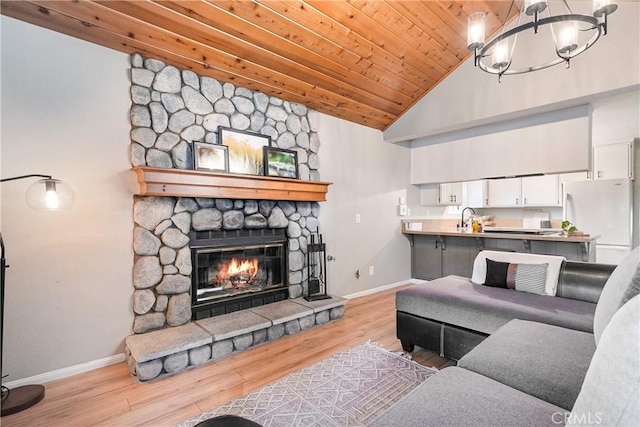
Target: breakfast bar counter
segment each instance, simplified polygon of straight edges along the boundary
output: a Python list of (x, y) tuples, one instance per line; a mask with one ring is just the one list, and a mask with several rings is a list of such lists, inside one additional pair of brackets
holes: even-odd
[(454, 230), (443, 230), (439, 229), (431, 230), (409, 230), (403, 229), (404, 234), (426, 235), (435, 236), (448, 236), (470, 238), (483, 238), (532, 240), (539, 241), (551, 241), (581, 243), (589, 243), (593, 242), (601, 236), (598, 235), (594, 236), (584, 235), (564, 236), (557, 232), (547, 234), (545, 233), (528, 233), (506, 232), (478, 232)]
[(567, 260), (588, 262), (595, 262), (596, 252), (596, 240), (601, 236), (578, 235), (567, 237), (557, 232), (546, 232), (542, 230), (537, 233), (526, 232), (478, 232), (464, 231), (448, 228), (427, 228), (419, 229), (422, 225), (414, 227), (415, 221), (402, 221), (402, 231), (411, 244), (412, 278), (431, 280), (452, 274), (471, 278), (475, 256), (483, 249), (564, 256)]

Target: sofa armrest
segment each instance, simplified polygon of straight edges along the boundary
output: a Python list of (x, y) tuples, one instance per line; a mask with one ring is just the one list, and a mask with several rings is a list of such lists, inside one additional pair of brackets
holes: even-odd
[(556, 296), (595, 303), (597, 303), (603, 288), (616, 266), (614, 265), (581, 262), (575, 261), (566, 261), (562, 267), (560, 272)]

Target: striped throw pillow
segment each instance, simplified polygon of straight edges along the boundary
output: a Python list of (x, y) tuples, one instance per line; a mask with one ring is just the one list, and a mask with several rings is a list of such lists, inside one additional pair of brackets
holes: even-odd
[(544, 263), (545, 264), (517, 264), (517, 270), (515, 274), (515, 289), (519, 291), (542, 295), (545, 295), (545, 287), (547, 274), (548, 264)]

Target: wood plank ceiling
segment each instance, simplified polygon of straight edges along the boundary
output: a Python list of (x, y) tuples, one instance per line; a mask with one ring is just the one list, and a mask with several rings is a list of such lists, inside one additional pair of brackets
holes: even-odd
[(241, 1), (1, 1), (1, 14), (126, 53), (138, 53), (227, 82), (305, 105), (322, 112), (374, 128), (384, 130), (471, 54), (466, 49), (467, 16), (476, 11), (487, 11), (487, 35), (495, 32), (501, 25), (509, 8), (509, 1), (372, 1), (326, 0), (285, 1), (267, 0)]

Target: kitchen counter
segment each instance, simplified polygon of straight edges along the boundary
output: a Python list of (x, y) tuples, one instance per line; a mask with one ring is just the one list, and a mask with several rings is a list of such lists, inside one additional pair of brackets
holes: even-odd
[(587, 235), (566, 237), (557, 232), (542, 234), (508, 231), (477, 232), (456, 230), (454, 221), (450, 224), (443, 223), (430, 227), (433, 223), (419, 221), (404, 220), (401, 225), (403, 234), (407, 237), (411, 246), (412, 260), (412, 277), (429, 280), (452, 274), (471, 278), (475, 257), (481, 250), (492, 250), (564, 256), (567, 260), (587, 262), (595, 262), (596, 252), (596, 241), (600, 236), (596, 235), (586, 236)]
[(558, 233), (550, 234), (519, 233), (515, 232), (478, 232), (454, 230), (432, 229), (434, 230), (408, 230), (403, 227), (403, 233), (411, 235), (449, 236), (473, 238), (515, 239), (522, 240), (549, 241), (580, 243), (591, 243), (601, 237), (599, 235), (591, 236), (574, 236), (568, 237), (559, 235)]

